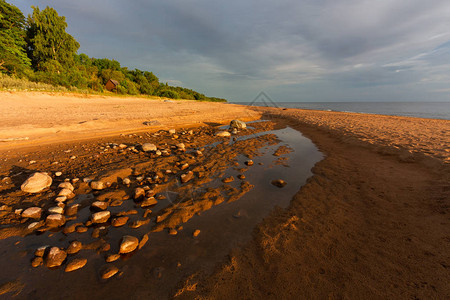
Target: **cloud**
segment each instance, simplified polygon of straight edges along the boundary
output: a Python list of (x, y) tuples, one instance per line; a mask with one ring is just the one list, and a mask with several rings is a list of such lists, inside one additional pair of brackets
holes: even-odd
[[(149, 69), (162, 78), (170, 78), (208, 94), (237, 100), (250, 99), (261, 90), (273, 91), (279, 98), (292, 99), (292, 93), (298, 93), (307, 87), (318, 100), (328, 98), (337, 86), (344, 97), (353, 98), (361, 96), (361, 88), (373, 93), (373, 88), (386, 85), (398, 87), (396, 92), (382, 97), (397, 97), (401, 91), (402, 98), (417, 97), (417, 93), (412, 94), (410, 85), (419, 84), (425, 93), (439, 89), (450, 70), (448, 63), (450, 40), (448, 29), (450, 25), (450, 2), (442, 0), (380, 0), (376, 1), (360, 0), (240, 0), (218, 1), (213, 0), (121, 1), (117, 0), (75, 1), (62, 0), (56, 1), (36, 0), (35, 4), (41, 7), (48, 5), (67, 17), (68, 30), (82, 45), (80, 50), (91, 56), (113, 58), (132, 68)], [(24, 10), (24, 1), (13, 0), (12, 3)]]

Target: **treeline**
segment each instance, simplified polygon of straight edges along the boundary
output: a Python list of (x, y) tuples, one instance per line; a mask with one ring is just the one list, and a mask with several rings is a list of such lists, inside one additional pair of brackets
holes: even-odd
[(186, 88), (170, 86), (166, 83), (160, 83), (158, 77), (151, 72), (136, 69), (132, 70), (121, 66), (118, 61), (105, 58), (92, 58), (85, 54), (77, 54), (80, 45), (66, 30), (67, 24), (64, 16), (59, 16), (55, 9), (47, 7), (43, 10), (33, 6), (33, 13), (26, 19), (19, 9), (3, 0), (0, 0), (0, 72), (18, 78), (25, 78), (34, 82), (40, 82), (53, 85), (99, 92), (104, 92), (106, 83), (111, 79), (119, 83), (113, 91), (119, 94), (137, 95), (141, 94), (178, 99), (185, 99), (211, 101), (227, 101), (224, 99), (209, 97), (195, 91)]

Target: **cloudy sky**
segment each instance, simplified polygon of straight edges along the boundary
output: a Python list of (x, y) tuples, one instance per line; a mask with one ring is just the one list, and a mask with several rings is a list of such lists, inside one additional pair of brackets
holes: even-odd
[(210, 96), (223, 97), (233, 101), (252, 101), (260, 91), (264, 91), (277, 101), (450, 101), (450, 0), (226, 0), (129, 0), (57, 0), (6, 0), (21, 9), (26, 16), (31, 12), (31, 5), (43, 7), (50, 6), (66, 17), (69, 32), (81, 43), (80, 52), (99, 58), (105, 57), (118, 60), (124, 66), (152, 71), (163, 81), (197, 90)]

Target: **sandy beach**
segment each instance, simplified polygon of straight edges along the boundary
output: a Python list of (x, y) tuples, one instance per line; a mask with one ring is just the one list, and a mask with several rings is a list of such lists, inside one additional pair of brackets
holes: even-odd
[[(0, 165), (1, 246), (7, 260), (6, 250), (10, 253), (11, 274), (0, 277), (0, 295), (28, 299), (84, 298), (123, 297), (132, 293), (135, 298), (220, 299), (278, 299), (321, 298), (340, 299), (421, 298), (444, 299), (450, 297), (450, 221), (449, 217), (450, 181), (450, 121), (361, 114), (243, 106), (229, 104), (148, 99), (2, 92), (0, 96)], [(63, 268), (51, 270), (40, 264), (35, 268), (29, 263), (36, 260), (35, 250), (46, 241), (53, 241), (64, 250), (72, 240), (83, 240), (82, 257), (87, 259), (86, 268), (66, 274)], [(69, 217), (57, 229), (49, 227), (44, 218), (34, 220), (23, 218), (17, 210), (33, 207), (51, 208), (65, 178), (75, 186), (74, 193), (62, 207), (66, 210), (80, 202), (80, 213)], [(100, 226), (79, 219), (91, 216), (93, 202), (107, 202), (114, 218), (124, 217), (124, 209), (115, 211), (130, 201), (129, 211), (136, 210), (136, 220), (132, 214), (127, 228), (112, 226), (109, 221)], [(54, 183), (40, 193), (31, 195), (21, 191), (20, 186), (28, 176), (38, 171), (50, 173)], [(116, 263), (105, 263), (105, 257), (118, 251), (120, 236), (137, 235), (142, 247), (131, 256), (123, 255)], [(268, 122), (249, 123), (248, 128), (228, 137), (217, 136), (232, 119), (251, 121), (262, 118)], [(143, 203), (131, 200), (137, 189), (146, 187), (158, 203), (149, 213)], [(285, 179), (288, 185), (281, 189), (268, 183), (268, 189), (257, 191), (263, 181), (260, 169), (276, 179)], [(163, 207), (168, 189), (186, 197)], [(108, 280), (102, 278), (105, 266), (118, 266), (117, 275)], [(304, 179), (285, 175), (300, 165), (305, 165)], [(142, 150), (142, 144), (151, 142), (168, 155)], [(288, 196), (287, 188), (294, 190), (285, 205), (275, 202), (271, 195)], [(95, 190), (86, 178), (110, 183), (105, 189)], [(268, 206), (261, 210), (252, 199), (267, 198)], [(293, 141), (304, 139), (305, 153), (295, 148)], [(297, 155), (307, 157), (315, 159), (299, 163)], [(191, 188), (212, 184), (201, 191)], [(35, 229), (29, 229), (32, 221), (39, 223)], [(193, 239), (193, 233), (199, 227), (202, 231)], [(131, 184), (125, 184), (123, 178), (131, 178)], [(90, 235), (83, 238), (81, 229)]]

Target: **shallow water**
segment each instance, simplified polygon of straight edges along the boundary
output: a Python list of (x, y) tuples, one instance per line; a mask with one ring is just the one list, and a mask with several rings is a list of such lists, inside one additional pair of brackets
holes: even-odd
[[(104, 260), (105, 254), (99, 254), (91, 250), (83, 250), (74, 257), (79, 258), (84, 257), (88, 259), (88, 263), (83, 269), (66, 274), (63, 268), (51, 270), (44, 267), (32, 268), (30, 264), (35, 249), (43, 245), (67, 247), (69, 241), (76, 240), (86, 243), (96, 240), (91, 237), (92, 228), (85, 234), (72, 233), (67, 237), (60, 232), (46, 232), (40, 235), (31, 235), (24, 238), (16, 237), (0, 241), (0, 264), (6, 271), (0, 273), (0, 283), (18, 279), (26, 285), (19, 297), (27, 299), (82, 298), (122, 298), (132, 295), (132, 298), (157, 297), (167, 298), (178, 282), (197, 272), (209, 272), (229, 254), (232, 249), (248, 241), (255, 226), (272, 211), (275, 206), (287, 207), (293, 196), (312, 174), (310, 169), (323, 157), (310, 140), (294, 129), (288, 127), (281, 129), (257, 134), (276, 134), (281, 143), (262, 147), (260, 156), (253, 157), (254, 165), (249, 167), (245, 173), (246, 179), (256, 187), (236, 201), (229, 203), (224, 202), (194, 217), (183, 225), (184, 229), (175, 236), (168, 235), (167, 231), (149, 233), (149, 242), (140, 250), (113, 263), (124, 273), (105, 282), (99, 278), (99, 269), (106, 264)], [(109, 253), (117, 253), (121, 236), (128, 234), (141, 236), (149, 231), (154, 222), (136, 229), (127, 227), (111, 228), (104, 238), (111, 246)], [(272, 155), (280, 145), (288, 145), (293, 151), (279, 157), (288, 157), (283, 162), (289, 166), (274, 163), (280, 158)], [(246, 167), (244, 163), (248, 158), (240, 155), (237, 160), (239, 166), (230, 166), (225, 175), (237, 177), (240, 173), (238, 169)], [(174, 202), (176, 197), (168, 191), (168, 200), (162, 201), (152, 209), (155, 213)], [(222, 185), (220, 178), (200, 187), (192, 187), (191, 191), (194, 196), (197, 189)], [(128, 200), (121, 207), (109, 208), (112, 212), (134, 208), (133, 201)], [(90, 213), (88, 206), (79, 212), (80, 220), (70, 222), (78, 222), (88, 220)], [(275, 179), (284, 179), (288, 184), (283, 188), (274, 187), (270, 182)], [(192, 232), (197, 229), (202, 230), (198, 238), (192, 238)], [(228, 185), (237, 187), (241, 181), (236, 179)], [(75, 201), (82, 202), (87, 196), (80, 197)], [(255, 137), (251, 135), (238, 138), (243, 139)]]

